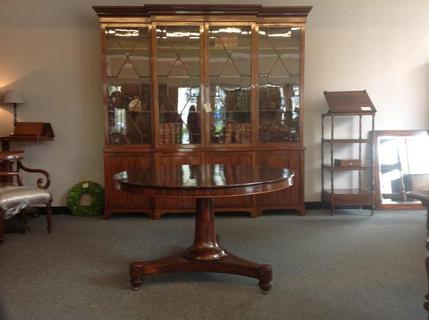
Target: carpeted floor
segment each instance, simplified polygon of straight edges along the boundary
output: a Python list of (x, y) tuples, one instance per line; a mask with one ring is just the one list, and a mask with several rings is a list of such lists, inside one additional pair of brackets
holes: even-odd
[(216, 221), (222, 244), (230, 251), (250, 260), (274, 265), (274, 286), (267, 295), (262, 294), (255, 279), (236, 276), (210, 273), (174, 274), (148, 278), (139, 292), (131, 291), (128, 281), (128, 263), (137, 259), (149, 259), (180, 251), (192, 243), (194, 224), (191, 216), (166, 216), (157, 222), (142, 216), (113, 216), (109, 222), (96, 218), (82, 218), (63, 215), (54, 216), (55, 227), (51, 235), (46, 234), (44, 216), (28, 220), (33, 232), (29, 234), (6, 234), (4, 243), (0, 248), (0, 318), (8, 320), (115, 319), (181, 319), (229, 319), (384, 320), (414, 320), (427, 318), (422, 304), (427, 285), (424, 267), (426, 231), (424, 211), (379, 211), (371, 218), (366, 210), (344, 210), (332, 217), (323, 211), (309, 210), (306, 218), (290, 214), (271, 213), (254, 220), (245, 216), (219, 216)]

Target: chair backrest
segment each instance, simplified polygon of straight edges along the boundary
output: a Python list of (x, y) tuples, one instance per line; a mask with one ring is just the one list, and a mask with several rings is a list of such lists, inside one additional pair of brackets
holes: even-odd
[(6, 159), (4, 160), (0, 160), (0, 186), (7, 186), (16, 185), (21, 186), (23, 185), (22, 180), (20, 173), (19, 166), (19, 159)]

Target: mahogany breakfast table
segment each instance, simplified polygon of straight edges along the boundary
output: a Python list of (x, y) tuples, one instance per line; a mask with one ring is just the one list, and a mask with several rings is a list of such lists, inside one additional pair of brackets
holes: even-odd
[[(424, 206), (425, 206), (427, 210), (426, 221), (426, 230), (428, 237), (429, 235), (429, 190), (419, 190), (415, 191), (409, 191), (407, 192), (407, 196), (421, 201), (423, 205)], [(425, 296), (424, 307), (429, 313), (429, 294), (428, 292)], [(429, 256), (427, 256), (425, 262), (426, 270), (426, 274), (429, 281)], [(426, 242), (426, 249), (428, 249), (429, 251), (429, 238)]]
[(255, 278), (259, 280), (259, 286), (264, 292), (269, 290), (272, 285), (272, 265), (255, 263), (238, 257), (228, 252), (218, 243), (219, 239), (215, 231), (215, 217), (213, 207), (214, 198), (240, 196), (265, 193), (283, 189), (292, 185), (294, 173), (287, 169), (252, 166), (236, 166), (220, 164), (207, 164), (205, 165), (183, 165), (167, 167), (153, 167), (143, 170), (130, 170), (117, 173), (115, 177), (118, 187), (124, 191), (137, 193), (148, 196), (196, 198), (195, 232), (193, 245), (183, 253), (154, 260), (131, 262), (130, 267), (130, 281), (134, 290), (138, 290), (143, 283), (143, 277), (158, 274), (178, 272), (214, 272), (241, 275)]

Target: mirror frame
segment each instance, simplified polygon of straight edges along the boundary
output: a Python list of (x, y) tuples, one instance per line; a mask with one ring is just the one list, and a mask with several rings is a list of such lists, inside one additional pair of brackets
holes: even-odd
[(376, 130), (374, 133), (374, 140), (373, 138), (375, 160), (374, 165), (375, 165), (374, 170), (375, 193), (376, 197), (376, 209), (420, 209), (425, 207), (420, 203), (388, 203), (382, 203), (380, 188), (379, 164), (378, 149), (378, 141), (380, 137), (384, 136), (407, 137), (416, 136), (423, 131), (429, 132), (429, 130), (423, 129), (419, 130)]

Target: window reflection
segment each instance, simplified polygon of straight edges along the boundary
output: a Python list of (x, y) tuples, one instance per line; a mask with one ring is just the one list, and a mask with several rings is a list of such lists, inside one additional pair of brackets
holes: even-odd
[(225, 166), (220, 164), (215, 164), (213, 167), (213, 171), (212, 178), (215, 185), (221, 186), (226, 185), (226, 180), (225, 173), (224, 168), (225, 170)]
[(182, 165), (181, 168), (182, 185), (185, 186), (197, 186), (198, 184), (198, 179), (197, 181), (198, 174), (195, 169), (200, 167), (196, 167), (189, 165)]
[(387, 135), (379, 136), (377, 143), (379, 170), (380, 194), (384, 203), (389, 203), (388, 201), (398, 202), (415, 201), (407, 197), (406, 192), (413, 190), (420, 190), (429, 188), (429, 151), (426, 147), (429, 143), (429, 137), (427, 131), (420, 131), (411, 136), (391, 136)]

